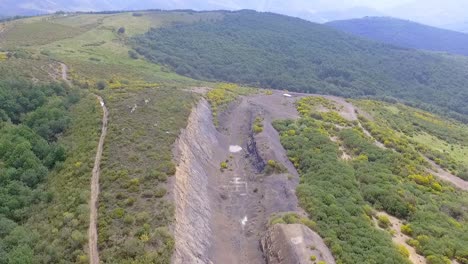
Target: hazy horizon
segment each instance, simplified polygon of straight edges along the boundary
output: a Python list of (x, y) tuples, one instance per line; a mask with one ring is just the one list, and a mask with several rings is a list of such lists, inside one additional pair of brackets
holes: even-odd
[(16, 15), (48, 13), (60, 10), (69, 11), (93, 11), (116, 10), (159, 9), (182, 9), (205, 10), (224, 9), (228, 10), (249, 9), (260, 11), (268, 11), (298, 17), (312, 21), (322, 23), (334, 20), (356, 18), (367, 16), (388, 16), (410, 20), (434, 26), (443, 27), (457, 30), (468, 21), (468, 16), (465, 11), (468, 7), (468, 2), (457, 0), (448, 0), (443, 2), (436, 0), (382, 0), (378, 1), (368, 0), (292, 0), (287, 2), (276, 0), (261, 0), (257, 1), (237, 0), (141, 0), (94, 0), (58, 0), (54, 1), (40, 0), (3, 0), (0, 4), (0, 15)]

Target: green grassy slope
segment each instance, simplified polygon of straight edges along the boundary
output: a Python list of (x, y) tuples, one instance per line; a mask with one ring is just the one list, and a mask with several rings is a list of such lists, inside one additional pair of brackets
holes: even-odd
[(468, 91), (465, 84), (468, 80), (466, 69), (468, 60), (464, 58), (445, 56), (399, 48), (364, 40), (335, 30), (328, 27), (289, 17), (274, 14), (249, 11), (224, 13), (224, 19), (151, 30), (144, 35), (136, 38), (134, 46), (142, 54), (152, 61), (169, 66), (178, 73), (198, 79), (238, 82), (259, 86), (305, 92), (320, 93), (348, 96), (373, 96), (378, 97), (389, 96), (415, 102), (421, 104), (432, 104), (447, 112), (458, 114), (468, 114), (468, 110), (465, 103), (468, 99)]
[[(0, 52), (0, 77), (7, 79), (28, 78), (42, 83), (61, 78), (57, 61), (65, 62), (70, 67), (70, 77), (75, 85), (81, 87), (80, 101), (69, 109), (70, 125), (57, 139), (66, 149), (66, 159), (48, 172), (36, 189), (41, 195), (31, 196), (26, 192), (19, 195), (35, 200), (28, 212), (17, 210), (21, 217), (15, 225), (0, 215), (0, 256), (0, 263), (34, 261), (41, 263), (88, 263), (87, 240), (89, 184), (100, 127), (101, 109), (92, 93), (99, 93), (105, 98), (110, 112), (109, 128), (102, 161), (101, 192), (99, 204), (99, 247), (103, 263), (169, 263), (174, 244), (168, 228), (173, 220), (173, 206), (166, 196), (167, 181), (174, 169), (171, 148), (197, 96), (184, 90), (188, 86), (213, 84), (185, 77), (171, 71), (167, 66), (174, 60), (197, 72), (197, 78), (218, 79), (217, 74), (222, 71), (227, 77), (218, 78), (267, 85), (280, 80), (279, 87), (286, 87), (352, 95), (369, 94), (403, 96), (422, 93), (421, 101), (430, 102), (431, 96), (441, 96), (436, 100), (441, 106), (458, 105), (448, 95), (457, 95), (456, 100), (461, 100), (466, 92), (460, 88), (462, 76), (457, 65), (466, 65), (463, 58), (438, 56), (395, 49), (362, 41), (303, 21), (269, 14), (202, 12), (144, 12), (136, 16), (131, 13), (59, 16), (51, 16), (21, 20), (21, 27), (0, 33), (0, 40), (16, 44)], [(320, 120), (311, 121), (307, 115), (297, 122), (286, 122), (279, 125), (284, 145), (303, 176), (298, 193), (303, 207), (317, 223), (318, 230), (326, 239), (336, 257), (344, 263), (364, 263), (368, 259), (380, 263), (402, 263), (406, 261), (392, 244), (388, 232), (375, 229), (370, 220), (374, 215), (369, 206), (392, 213), (410, 223), (414, 245), (420, 253), (432, 258), (434, 262), (457, 258), (461, 264), (466, 258), (466, 195), (434, 180), (425, 185), (408, 175), (421, 172), (422, 160), (412, 160), (417, 143), (435, 151), (439, 149), (462, 165), (466, 142), (466, 126), (399, 105), (360, 101), (359, 105), (372, 115), (376, 124), (407, 140), (410, 148), (401, 147), (407, 154), (377, 149), (357, 130), (336, 131), (334, 123), (355, 128), (355, 124), (337, 118), (337, 114), (323, 114)], [(154, 31), (167, 37), (167, 43), (149, 40), (144, 49), (163, 47), (168, 59), (161, 65), (130, 56), (130, 38), (146, 32), (151, 27), (159, 28)], [(47, 30), (49, 24), (61, 32), (39, 39), (4, 38), (16, 30)], [(346, 147), (354, 159), (348, 162), (339, 159), (340, 150), (337, 144)], [(4, 181), (5, 161), (0, 158), (0, 180)], [(435, 83), (424, 83), (424, 77), (437, 78)], [(338, 143), (331, 142), (327, 135), (334, 135), (340, 139)], [(438, 144), (429, 144), (427, 137), (436, 137)], [(442, 92), (435, 89), (437, 85), (452, 88)], [(215, 89), (211, 101), (214, 105), (219, 91)], [(336, 47), (346, 48), (346, 52), (336, 54)], [(173, 38), (174, 30), (187, 35)], [(185, 60), (186, 54), (194, 62), (192, 67)], [(447, 64), (453, 64), (454, 72), (448, 72)], [(203, 44), (216, 54), (208, 54)], [(28, 120), (27, 116), (19, 116), (16, 120)], [(120, 27), (125, 27), (125, 33), (117, 33)], [(64, 32), (71, 28), (77, 29), (71, 34)], [(414, 75), (413, 67), (423, 75)], [(101, 90), (96, 89), (98, 83), (103, 85)], [(4, 52), (15, 54), (8, 58)], [(41, 131), (34, 121), (32, 126)]]
[(174, 242), (168, 228), (173, 220), (174, 206), (165, 196), (168, 190), (166, 186), (169, 178), (175, 173), (175, 165), (172, 161), (172, 145), (175, 141), (181, 129), (186, 126), (186, 121), (194, 102), (193, 94), (169, 87), (149, 87), (144, 89), (139, 88), (115, 89), (103, 92), (110, 111), (111, 120), (105, 146), (102, 166), (101, 189), (99, 204), (99, 218), (98, 235), (101, 260), (105, 263), (151, 263), (170, 263)]
[(468, 126), (455, 121), (448, 119), (417, 109), (399, 104), (393, 104), (374, 101), (359, 100), (354, 102), (363, 110), (371, 115), (374, 122), (378, 125), (380, 130), (396, 131), (394, 132), (396, 139), (388, 139), (389, 142), (396, 142), (401, 145), (404, 144), (420, 152), (444, 168), (463, 179), (468, 180)]
[[(219, 14), (191, 14), (176, 12), (143, 12), (136, 16), (131, 13), (34, 17), (15, 21), (3, 25), (7, 30), (0, 32), (0, 78), (10, 80), (24, 78), (43, 83), (62, 80), (61, 69), (58, 61), (66, 63), (69, 69), (69, 77), (76, 87), (81, 87), (80, 102), (70, 110), (70, 126), (57, 140), (66, 148), (66, 159), (56, 167), (44, 175), (35, 195), (28, 192), (19, 193), (17, 198), (22, 201), (33, 200), (30, 206), (20, 208), (22, 217), (16, 224), (0, 215), (0, 259), (0, 263), (28, 263), (31, 259), (38, 263), (88, 263), (87, 248), (88, 239), (90, 179), (100, 129), (101, 113), (99, 103), (91, 93), (99, 93), (105, 98), (110, 114), (109, 128), (102, 162), (101, 195), (99, 205), (99, 245), (102, 260), (107, 263), (142, 263), (150, 261), (158, 263), (169, 263), (173, 248), (173, 239), (167, 228), (173, 220), (172, 203), (167, 199), (165, 185), (174, 168), (172, 161), (172, 146), (180, 130), (184, 126), (194, 100), (193, 94), (180, 90), (188, 86), (206, 84), (174, 73), (158, 65), (130, 56), (126, 40), (132, 35), (144, 33), (150, 27), (166, 26), (175, 22), (186, 23), (219, 17)], [(4, 176), (4, 159), (0, 157), (0, 176)], [(3, 102), (4, 92), (0, 91), (2, 106), (12, 106)], [(130, 114), (131, 107), (138, 103), (138, 109)], [(104, 84), (101, 91), (96, 90), (98, 82)], [(32, 126), (42, 128), (29, 117)], [(125, 27), (125, 33), (117, 33), (120, 27)], [(18, 115), (15, 120), (24, 119)]]
[[(468, 193), (458, 190), (426, 173), (425, 168), (428, 164), (413, 153), (411, 148), (382, 149), (374, 144), (373, 139), (367, 137), (355, 122), (345, 122), (326, 101), (304, 98), (298, 105), (301, 115), (301, 119), (277, 122), (274, 127), (280, 132), (281, 142), (288, 152), (288, 156), (302, 175), (297, 194), (301, 205), (313, 220), (317, 222), (317, 229), (331, 248), (339, 263), (405, 263), (404, 258), (395, 251), (390, 238), (393, 234), (388, 227), (379, 232), (374, 226), (377, 217), (375, 211), (384, 211), (401, 219), (406, 227), (401, 231), (410, 237), (408, 244), (427, 259), (428, 263), (448, 263), (455, 258), (460, 263), (468, 262), (468, 246), (464, 241), (468, 240), (467, 217)], [(375, 111), (394, 106), (366, 100), (363, 104), (371, 103)], [(405, 132), (386, 128), (405, 136), (410, 136), (411, 132)], [(344, 150), (351, 158), (347, 159), (340, 158)], [(382, 126), (381, 120), (367, 121)], [(398, 117), (388, 119), (398, 122)], [(468, 129), (462, 128), (466, 134)], [(318, 114), (317, 109), (323, 109)], [(421, 112), (413, 109), (417, 113)]]

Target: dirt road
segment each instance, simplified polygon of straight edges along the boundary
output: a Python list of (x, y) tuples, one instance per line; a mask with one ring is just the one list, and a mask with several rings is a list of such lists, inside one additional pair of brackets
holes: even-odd
[(429, 159), (426, 157), (424, 157), (427, 162), (434, 168), (432, 169), (428, 168), (428, 172), (445, 181), (451, 183), (456, 187), (462, 190), (467, 191), (468, 191), (468, 181), (466, 181), (456, 176), (445, 170), (440, 166), (433, 161)]
[(68, 78), (68, 66), (66, 64), (59, 62), (59, 63), (61, 67), (61, 76), (62, 80), (66, 82), (67, 84), (71, 86), (72, 85), (69, 79)]
[[(90, 263), (93, 264), (99, 264), (99, 255), (97, 243), (98, 239), (97, 230), (97, 216), (98, 206), (99, 188), (100, 166), (105, 138), (107, 133), (108, 118), (109, 114), (108, 110), (102, 97), (95, 95), (99, 102), (101, 106), (103, 113), (102, 122), (101, 133), (97, 148), (97, 152), (95, 158), (94, 166), (92, 172), (91, 184), (90, 188), (91, 192), (90, 197), (90, 222), (88, 232), (89, 255)], [(61, 68), (61, 77), (67, 84), (71, 85), (71, 83), (68, 79), (68, 68), (66, 64), (60, 62)]]
[(91, 264), (99, 264), (99, 255), (97, 243), (98, 239), (97, 230), (97, 218), (99, 190), (100, 165), (102, 156), (103, 148), (104, 143), (107, 132), (108, 118), (108, 110), (105, 105), (104, 101), (100, 96), (96, 95), (99, 101), (103, 111), (101, 134), (98, 145), (93, 170), (92, 169), (90, 204), (90, 223), (88, 232), (89, 244), (89, 256)]
[[(395, 244), (404, 246), (408, 251), (409, 253), (409, 258), (412, 264), (424, 264), (426, 263), (426, 259), (422, 256), (418, 254), (414, 248), (410, 246), (405, 242), (410, 239), (412, 239), (410, 237), (406, 235), (401, 232), (401, 227), (403, 224), (401, 220), (384, 212), (378, 212), (377, 215), (380, 216), (387, 216), (390, 221), (391, 226), (389, 227), (394, 233), (392, 236), (392, 240)], [(377, 221), (375, 218), (374, 220), (377, 228), (381, 229), (378, 225)]]

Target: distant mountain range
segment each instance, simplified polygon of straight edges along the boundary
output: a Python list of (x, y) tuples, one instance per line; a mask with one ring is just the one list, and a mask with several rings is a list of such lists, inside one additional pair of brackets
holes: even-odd
[[(324, 23), (329, 21), (349, 19), (352, 18), (359, 18), (367, 16), (385, 16), (385, 14), (376, 10), (370, 8), (362, 7), (354, 7), (354, 8), (335, 10), (324, 11), (318, 12), (311, 12), (306, 10), (302, 11), (299, 11), (289, 14), (300, 18), (314, 22), (320, 23)], [(277, 13), (282, 13), (281, 10), (272, 10)]]
[(330, 21), (364, 17), (369, 16), (388, 16), (411, 20), (430, 25), (455, 30), (468, 31), (468, 16), (464, 10), (468, 10), (468, 1), (452, 0), (446, 0), (442, 2), (438, 0), (408, 0), (398, 6), (397, 1), (392, 4), (387, 4), (379, 9), (376, 4), (367, 4), (355, 5), (353, 1), (331, 0), (324, 1), (320, 0), (291, 0), (287, 1), (275, 0), (262, 0), (258, 1), (244, 0), (0, 0), (0, 16), (31, 15), (50, 13), (61, 10), (66, 11), (89, 11), (122, 10), (161, 9), (167, 10), (174, 9), (213, 10), (231, 10), (250, 9), (260, 11), (266, 11), (293, 16), (315, 22), (322, 23)]
[(433, 27), (405, 20), (386, 17), (367, 17), (360, 19), (354, 19), (329, 22), (325, 24), (342, 31), (377, 41), (386, 43), (402, 47), (426, 50), (447, 52), (457, 54), (468, 55), (468, 34)]
[(217, 10), (221, 9), (226, 10), (251, 9), (263, 11), (268, 11), (290, 15), (321, 23), (333, 20), (344, 19), (367, 16), (379, 16), (384, 14), (373, 9), (365, 7), (357, 7), (323, 11), (311, 9), (304, 7), (311, 5), (305, 4), (303, 9), (300, 4), (275, 2), (266, 3), (262, 1), (254, 2), (243, 0), (230, 1), (226, 0), (213, 1), (207, 0), (107, 0), (56, 0), (52, 1), (46, 0), (2, 0), (0, 4), (0, 15), (30, 15), (50, 13), (60, 10), (65, 11), (92, 11), (115, 10), (161, 9), (183, 9), (206, 10)]

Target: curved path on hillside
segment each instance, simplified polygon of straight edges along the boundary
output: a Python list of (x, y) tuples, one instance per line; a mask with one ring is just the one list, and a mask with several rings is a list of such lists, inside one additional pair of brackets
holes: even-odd
[[(98, 95), (95, 95), (99, 102), (102, 108), (103, 113), (102, 122), (101, 133), (99, 141), (97, 148), (93, 170), (92, 170), (90, 202), (90, 222), (88, 232), (89, 255), (90, 263), (93, 264), (99, 264), (99, 255), (97, 243), (98, 239), (97, 228), (98, 200), (99, 194), (99, 188), (100, 166), (105, 138), (107, 133), (108, 121), (109, 112), (102, 97)], [(60, 62), (62, 78), (68, 85), (72, 85), (68, 78), (68, 68), (66, 64)]]
[(452, 174), (433, 161), (428, 158), (424, 156), (423, 156), (428, 163), (434, 168), (432, 169), (428, 168), (427, 171), (432, 174), (443, 180), (451, 183), (456, 186), (456, 187), (465, 191), (468, 191), (468, 181), (466, 181)]
[[(383, 143), (375, 139), (369, 131), (365, 129), (359, 121), (357, 114), (362, 111), (356, 107), (351, 103), (347, 102), (344, 98), (334, 96), (318, 95), (313, 96), (320, 96), (326, 98), (335, 102), (343, 107), (339, 112), (342, 117), (350, 121), (358, 121), (358, 125), (363, 131), (365, 135), (374, 140), (375, 145), (381, 148), (386, 149)], [(452, 174), (444, 169), (433, 161), (429, 159), (420, 153), (421, 156), (430, 164), (432, 168), (426, 168), (427, 172), (432, 174), (442, 180), (446, 182), (450, 183), (461, 190), (468, 191), (468, 182)], [(298, 95), (304, 95), (303, 93)]]
[[(412, 238), (406, 235), (401, 232), (401, 228), (403, 224), (401, 220), (385, 212), (378, 212), (376, 216), (385, 216), (389, 219), (390, 223), (389, 227), (392, 232), (392, 240), (395, 244), (404, 246), (408, 250), (411, 263), (416, 264), (426, 264), (427, 262), (424, 256), (418, 254), (415, 248), (407, 244), (407, 241)], [(376, 227), (382, 230), (386, 230), (379, 227), (377, 219), (373, 218)]]
[(100, 166), (105, 138), (107, 133), (108, 115), (108, 110), (105, 105), (104, 101), (101, 96), (96, 95), (99, 101), (103, 111), (102, 125), (101, 134), (98, 145), (95, 160), (94, 167), (92, 171), (91, 187), (90, 208), (90, 223), (88, 232), (89, 242), (89, 255), (91, 264), (99, 264), (99, 255), (97, 243), (98, 239), (97, 230), (98, 199), (99, 195), (99, 188)]

